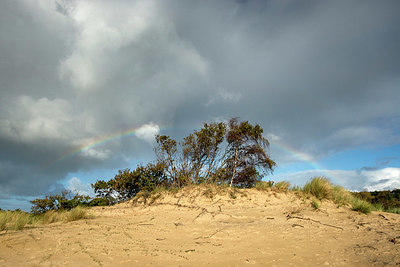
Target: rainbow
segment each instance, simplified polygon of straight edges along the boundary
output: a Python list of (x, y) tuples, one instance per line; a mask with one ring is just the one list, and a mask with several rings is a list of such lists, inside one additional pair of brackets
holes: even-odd
[(76, 147), (68, 151), (61, 156), (49, 163), (45, 165), (38, 169), (38, 173), (53, 166), (58, 163), (66, 160), (75, 156), (89, 151), (92, 149), (108, 143), (110, 143), (120, 139), (134, 136), (138, 136), (138, 132), (143, 128), (141, 127), (149, 125), (156, 127), (157, 131), (168, 129), (169, 127), (166, 126), (160, 127), (157, 124), (151, 123), (145, 124), (138, 127), (136, 127), (117, 132), (97, 137), (93, 139), (89, 142), (87, 144)]
[[(36, 172), (41, 172), (46, 169), (50, 168), (58, 163), (78, 155), (89, 151), (94, 148), (125, 138), (137, 136), (139, 131), (143, 126), (148, 125), (157, 127), (157, 131), (165, 130), (171, 128), (166, 126), (161, 127), (151, 122), (151, 123), (142, 125), (139, 127), (135, 127), (121, 131), (108, 134), (107, 135), (99, 136), (86, 143), (85, 145), (82, 145), (68, 151), (61, 156), (57, 158), (51, 162), (45, 165), (40, 167)], [(270, 146), (276, 148), (292, 156), (300, 161), (306, 162), (316, 170), (320, 171), (323, 174), (338, 184), (342, 181), (341, 180), (331, 175), (325, 174), (326, 170), (314, 160), (311, 156), (292, 147), (278, 140), (274, 140)]]
[(271, 141), (271, 147), (277, 148), (278, 149), (292, 156), (298, 160), (301, 161), (308, 163), (310, 165), (316, 170), (320, 172), (325, 176), (329, 178), (333, 183), (338, 184), (343, 184), (344, 181), (343, 181), (337, 177), (335, 177), (331, 174), (328, 174), (326, 169), (315, 161), (312, 156), (311, 156), (292, 147), (279, 141), (275, 140), (274, 139), (273, 144)]

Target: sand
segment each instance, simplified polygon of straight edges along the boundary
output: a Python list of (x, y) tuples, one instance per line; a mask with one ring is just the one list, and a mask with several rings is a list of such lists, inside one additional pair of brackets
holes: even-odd
[(319, 210), (312, 209), (310, 200), (300, 198), (292, 193), (277, 193), (273, 191), (242, 190), (236, 193), (233, 199), (227, 191), (211, 198), (210, 191), (197, 187), (174, 193), (164, 193), (147, 200), (145, 205), (143, 198), (110, 207), (97, 207), (90, 210), (94, 218), (66, 223), (57, 223), (30, 228), (17, 232), (0, 233), (0, 266), (245, 266), (249, 265), (258, 266), (400, 266), (400, 215), (378, 212), (367, 215), (353, 211), (348, 207), (340, 207), (328, 201), (323, 201)]

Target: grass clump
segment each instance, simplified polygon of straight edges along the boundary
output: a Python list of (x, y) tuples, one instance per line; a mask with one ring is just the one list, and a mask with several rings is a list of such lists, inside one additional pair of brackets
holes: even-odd
[(339, 207), (342, 206), (344, 206), (352, 202), (353, 198), (353, 197), (349, 191), (340, 186), (334, 186), (331, 193), (332, 199)]
[(390, 207), (385, 211), (391, 213), (400, 214), (400, 208), (398, 207)]
[(273, 190), (274, 189), (279, 192), (287, 192), (289, 190), (290, 186), (290, 182), (285, 181), (281, 181), (277, 183), (273, 186)]
[(311, 206), (316, 210), (318, 210), (320, 207), (320, 203), (317, 201), (319, 200), (313, 199), (311, 203)]
[(308, 193), (314, 196), (318, 199), (320, 200), (325, 199), (331, 199), (332, 197), (332, 186), (328, 179), (323, 177), (315, 177), (304, 185), (303, 190), (304, 193)]
[(0, 231), (19, 230), (23, 229), (29, 225), (34, 226), (32, 225), (48, 224), (56, 222), (67, 222), (74, 221), (82, 219), (90, 218), (86, 209), (79, 206), (69, 211), (55, 211), (51, 210), (42, 214), (34, 214), (26, 212), (20, 211), (0, 211)]
[[(327, 178), (323, 177), (315, 177), (310, 181), (306, 183), (302, 189), (303, 193), (311, 195), (315, 197), (319, 200), (327, 199), (332, 201), (340, 206), (352, 205), (352, 210), (361, 212), (365, 214), (369, 214), (373, 210), (373, 206), (368, 202), (357, 197), (352, 195), (351, 193), (342, 187), (332, 185)], [(314, 199), (311, 204), (313, 208), (318, 209), (320, 204), (318, 201)]]
[(258, 181), (255, 185), (255, 189), (262, 191), (265, 191), (271, 189), (273, 187), (274, 183), (273, 181), (267, 181), (269, 182), (263, 181)]
[(63, 221), (67, 222), (76, 221), (78, 220), (90, 218), (90, 217), (87, 212), (87, 209), (79, 206), (65, 213), (65, 218), (64, 216)]
[(354, 211), (358, 211), (362, 213), (367, 214), (371, 213), (372, 207), (372, 205), (368, 202), (364, 200), (354, 197), (353, 201), (352, 202), (352, 208)]
[(373, 210), (376, 211), (384, 211), (384, 208), (382, 204), (378, 203), (374, 203), (373, 205), (372, 203)]

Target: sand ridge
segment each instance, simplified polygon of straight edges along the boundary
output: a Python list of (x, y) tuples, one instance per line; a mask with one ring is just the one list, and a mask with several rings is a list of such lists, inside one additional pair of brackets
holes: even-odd
[(217, 194), (215, 188), (209, 187), (184, 188), (177, 193), (165, 192), (157, 193), (147, 198), (139, 197), (128, 202), (109, 207), (97, 207), (90, 210), (95, 218), (67, 223), (58, 223), (26, 229), (20, 232), (0, 233), (0, 266), (190, 266), (194, 265), (223, 266), (242, 266), (246, 265), (261, 266), (393, 266), (400, 265), (400, 222), (400, 215), (378, 212), (365, 215), (327, 201), (323, 202), (319, 210), (315, 210), (311, 207), (310, 200), (300, 197), (293, 193), (279, 193), (272, 191), (259, 191), (255, 189), (238, 190), (232, 195), (228, 189)]

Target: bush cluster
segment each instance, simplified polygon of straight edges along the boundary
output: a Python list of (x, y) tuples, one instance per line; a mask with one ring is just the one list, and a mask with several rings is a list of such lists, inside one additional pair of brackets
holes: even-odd
[(156, 158), (155, 162), (139, 166), (134, 170), (126, 169), (121, 171), (110, 181), (99, 180), (92, 185), (97, 197), (106, 200), (110, 203), (115, 203), (128, 200), (141, 191), (149, 192), (158, 187), (171, 188), (180, 188), (192, 184), (220, 184), (243, 188), (254, 187), (262, 178), (263, 174), (271, 172), (276, 164), (265, 151), (269, 146), (268, 140), (262, 136), (263, 130), (258, 124), (254, 126), (247, 121), (239, 121), (234, 117), (227, 123), (222, 122), (209, 124), (205, 123), (201, 129), (184, 138), (182, 142), (178, 142), (166, 135), (157, 135), (155, 148)]
[(38, 198), (34, 200), (30, 201), (32, 203), (31, 212), (34, 214), (43, 214), (49, 211), (68, 211), (80, 206), (84, 207), (95, 206), (102, 206), (111, 204), (106, 199), (102, 198), (95, 197), (97, 198), (92, 198), (88, 196), (81, 195), (77, 193), (74, 193), (68, 190), (64, 190), (61, 194), (57, 194), (53, 195), (45, 196), (45, 198)]
[(391, 191), (389, 190), (379, 191), (365, 192), (367, 191), (353, 193), (353, 195), (359, 198), (369, 202), (373, 204), (374, 205), (376, 209), (394, 213), (400, 214), (400, 189), (396, 189)]

